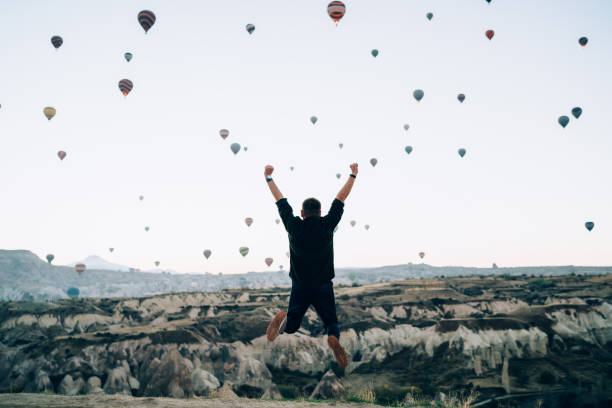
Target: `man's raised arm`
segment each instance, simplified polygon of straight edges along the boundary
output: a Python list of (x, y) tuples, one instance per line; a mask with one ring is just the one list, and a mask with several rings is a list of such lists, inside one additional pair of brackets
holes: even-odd
[(266, 179), (269, 188), (276, 202), (277, 202), (284, 197), (276, 185), (271, 176), (274, 170), (274, 167), (268, 164), (265, 168), (264, 175)]
[(358, 171), (358, 163), (354, 163), (350, 165), (351, 170), (351, 174), (344, 185), (339, 192), (335, 198), (344, 203), (344, 202), (350, 193), (357, 175)]

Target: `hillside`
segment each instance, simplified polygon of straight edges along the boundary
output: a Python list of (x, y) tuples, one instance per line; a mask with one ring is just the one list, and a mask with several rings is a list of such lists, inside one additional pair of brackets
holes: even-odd
[[(0, 392), (53, 392), (65, 394), (120, 393), (136, 396), (205, 396), (229, 393), (248, 398), (350, 397), (371, 386), (380, 404), (405, 399), (407, 394), (434, 397), (460, 391), (477, 390), (481, 399), (525, 392), (555, 401), (572, 401), (572, 408), (612, 398), (612, 275), (588, 276), (529, 277), (525, 275), (406, 280), (335, 288), (342, 331), (341, 339), (352, 360), (345, 371), (333, 363), (318, 318), (310, 309), (298, 334), (281, 336), (271, 344), (264, 337), (267, 324), (276, 311), (287, 306), (289, 288), (232, 289), (215, 292), (177, 293), (143, 297), (61, 300), (47, 303), (9, 302), (0, 303)], [(322, 383), (336, 385), (337, 395), (315, 393)]]
[[(44, 301), (68, 298), (66, 291), (71, 287), (78, 287), (81, 297), (138, 297), (173, 292), (212, 292), (226, 289), (245, 288), (260, 288), (274, 286), (290, 286), (290, 280), (286, 271), (260, 272), (251, 272), (244, 274), (221, 275), (215, 274), (177, 274), (142, 272), (123, 272), (119, 270), (99, 270), (89, 267), (82, 276), (77, 275), (72, 267), (50, 265), (28, 250), (0, 250), (0, 300)], [(423, 264), (406, 264), (367, 268), (337, 268), (335, 284), (361, 284), (408, 279), (478, 275), (541, 275), (550, 276), (574, 274), (603, 274), (612, 273), (612, 267), (590, 267), (568, 266), (501, 268), (439, 267)], [(110, 265), (104, 261), (94, 259), (94, 266), (123, 268), (119, 265)]]

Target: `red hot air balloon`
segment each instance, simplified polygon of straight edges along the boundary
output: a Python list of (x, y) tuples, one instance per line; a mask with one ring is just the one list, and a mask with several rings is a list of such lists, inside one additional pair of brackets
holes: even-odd
[(265, 263), (268, 265), (266, 266), (270, 266), (273, 262), (273, 259), (268, 257), (269, 258), (265, 258)]
[(119, 81), (118, 86), (120, 90), (125, 97), (130, 93), (133, 88), (133, 83), (131, 80), (127, 79), (123, 79)]
[(491, 40), (493, 37), (495, 33), (494, 30), (488, 29), (490, 30), (487, 30), (485, 34), (488, 39)]
[(457, 100), (458, 99), (460, 103), (463, 103), (465, 99), (465, 95), (462, 93), (461, 93), (457, 96)]
[(346, 9), (346, 7), (344, 3), (340, 1), (333, 1), (329, 3), (327, 10), (330, 17), (336, 24), (342, 19), (345, 13)]
[(66, 152), (64, 151), (59, 151), (57, 154), (61, 161), (62, 160), (66, 157)]
[(145, 31), (145, 33), (147, 33), (149, 29), (153, 26), (156, 20), (156, 18), (155, 14), (151, 11), (147, 10), (144, 10), (138, 13), (138, 21), (139, 23)]
[(245, 217), (245, 222), (248, 227), (250, 227), (253, 222), (253, 219), (251, 217), (247, 217), (246, 219)]
[(425, 255), (425, 253), (423, 252), (419, 252), (419, 254), (418, 254), (421, 259), (423, 259)]
[(79, 263), (75, 265), (75, 271), (80, 275), (84, 274), (83, 273), (86, 269), (86, 265), (81, 263)]

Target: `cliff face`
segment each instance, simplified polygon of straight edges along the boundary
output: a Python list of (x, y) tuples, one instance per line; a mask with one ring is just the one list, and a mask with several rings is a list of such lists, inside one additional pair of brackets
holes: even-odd
[(272, 316), (287, 305), (289, 292), (286, 288), (231, 290), (213, 293), (178, 293), (141, 298), (81, 299), (43, 303), (7, 302), (0, 304), (0, 392), (28, 392), (51, 391), (64, 394), (105, 393), (182, 397), (226, 391), (249, 397), (278, 396), (289, 388), (309, 397), (326, 371), (336, 371), (348, 393), (368, 383), (418, 387), (427, 394), (454, 389), (478, 388), (483, 395), (563, 387), (579, 381), (584, 386), (610, 380), (612, 369), (612, 276), (567, 276), (551, 278), (507, 277), (427, 279), (335, 288), (342, 330), (341, 340), (352, 360), (344, 371), (335, 364), (316, 314), (310, 309), (298, 334), (281, 336), (272, 344), (265, 339), (265, 330)]

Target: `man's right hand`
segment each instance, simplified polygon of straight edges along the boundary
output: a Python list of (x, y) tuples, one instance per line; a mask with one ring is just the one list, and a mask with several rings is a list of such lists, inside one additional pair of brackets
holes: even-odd
[(264, 173), (264, 176), (267, 178), (269, 178), (272, 174), (274, 170), (274, 167), (270, 165), (266, 165)]
[(356, 163), (354, 163), (350, 165), (350, 167), (352, 174), (356, 176), (358, 172), (358, 164)]

